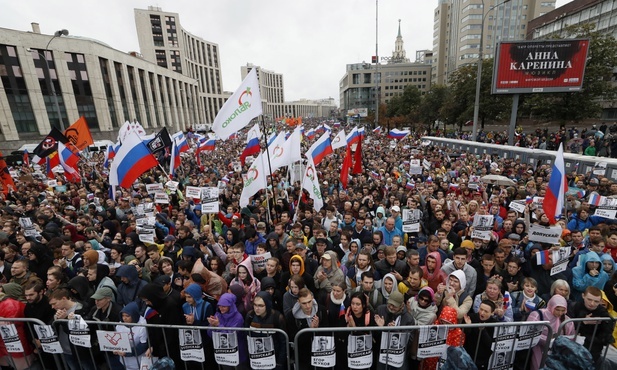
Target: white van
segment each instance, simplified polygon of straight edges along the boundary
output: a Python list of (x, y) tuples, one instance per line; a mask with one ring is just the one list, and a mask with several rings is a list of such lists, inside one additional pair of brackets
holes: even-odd
[[(99, 141), (94, 141), (94, 144), (89, 146), (89, 150), (93, 152), (104, 151), (105, 151), (108, 146), (112, 145), (116, 144), (115, 143), (109, 140), (97, 140)], [(39, 145), (37, 144), (24, 144), (16, 151), (23, 153), (27, 149), (29, 153), (33, 153), (34, 149)]]

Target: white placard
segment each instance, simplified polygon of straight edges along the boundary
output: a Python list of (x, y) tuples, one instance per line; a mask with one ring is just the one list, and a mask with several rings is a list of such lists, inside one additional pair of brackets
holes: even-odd
[(474, 217), (473, 226), (474, 228), (472, 232), (472, 238), (478, 238), (482, 240), (490, 240), (493, 228), (494, 220), (493, 215), (480, 215), (476, 214)]
[(518, 335), (516, 345), (516, 351), (529, 349), (535, 347), (538, 343), (540, 339), (543, 327), (544, 326), (538, 325), (530, 325), (528, 326), (523, 326), (519, 327)]
[(142, 226), (137, 226), (137, 230), (136, 231), (138, 235), (140, 241), (146, 243), (154, 243), (155, 231), (155, 227), (150, 225), (145, 224)]
[(182, 361), (186, 361), (205, 362), (205, 356), (203, 348), (201, 335), (199, 330), (185, 329), (179, 329), (180, 349), (180, 353)]
[(162, 184), (160, 183), (156, 183), (152, 184), (146, 184), (146, 189), (148, 194), (155, 194), (157, 193), (164, 192), (164, 188)]
[(80, 315), (74, 315), (74, 317), (68, 321), (69, 335), (69, 340), (73, 345), (82, 347), (91, 348), (91, 339), (89, 329), (87, 324)]
[(179, 183), (180, 182), (170, 180), (166, 183), (165, 184), (166, 187), (173, 192), (177, 191), (177, 190)]
[(47, 186), (50, 187), (54, 187), (58, 186), (57, 181), (58, 180), (52, 179), (48, 180), (47, 181)]
[(435, 326), (429, 326), (421, 327), (419, 331), (418, 352), (416, 357), (420, 358), (437, 357), (441, 356), (441, 353), (446, 351), (447, 346), (446, 341), (448, 330), (448, 325), (442, 325), (438, 326), (434, 325)]
[(201, 206), (202, 214), (211, 213), (219, 213), (219, 187), (204, 187), (202, 189)]
[(594, 215), (597, 216), (609, 219), (615, 219), (617, 215), (617, 209), (601, 208), (597, 208), (595, 211)]
[(121, 352), (130, 353), (132, 350), (129, 337), (130, 333), (126, 332), (120, 332), (97, 330), (96, 332), (99, 344), (99, 349), (102, 351), (119, 351)]
[(250, 255), (252, 266), (254, 271), (256, 271), (264, 269), (267, 261), (267, 260), (272, 257), (270, 252), (263, 253), (265, 254)]
[(420, 232), (420, 210), (416, 209), (410, 210), (412, 209), (402, 209), (402, 230), (404, 233), (413, 232)]
[(379, 357), (379, 362), (395, 368), (399, 368), (403, 366), (405, 360), (406, 348), (409, 338), (409, 334), (400, 332), (386, 332), (382, 333)]
[(528, 236), (530, 241), (533, 241), (543, 243), (555, 244), (559, 243), (559, 239), (561, 236), (563, 230), (560, 225), (556, 225), (548, 227), (543, 226), (534, 224), (531, 224), (529, 230)]
[(157, 204), (169, 204), (169, 195), (163, 192), (159, 192), (154, 194), (154, 202)]
[(336, 363), (335, 342), (333, 336), (313, 336), (311, 359), (311, 366), (323, 368), (331, 368), (335, 367)]
[(24, 349), (19, 337), (16, 327), (14, 324), (4, 322), (0, 327), (0, 335), (4, 343), (7, 352), (12, 353), (23, 353)]
[(266, 336), (264, 337), (248, 337), (248, 346), (250, 366), (253, 369), (274, 369), (276, 366), (276, 360), (272, 336)]
[(201, 199), (201, 188), (198, 187), (188, 186), (186, 188), (185, 195), (186, 193), (186, 198), (193, 199)]
[(520, 201), (513, 201), (509, 203), (509, 208), (519, 213), (524, 213), (526, 204)]
[(212, 336), (214, 348), (214, 353), (216, 364), (223, 366), (239, 366), (239, 354), (237, 337), (236, 332), (222, 333), (213, 331)]
[(348, 352), (347, 354), (348, 364), (349, 369), (364, 369), (372, 367), (373, 362), (372, 343), (372, 335), (369, 334), (365, 335), (348, 335)]
[(47, 353), (58, 354), (63, 353), (62, 347), (52, 326), (50, 325), (40, 325), (34, 324), (34, 328), (41, 345), (42, 350)]
[(423, 170), (421, 163), (419, 159), (411, 159), (410, 162), (410, 168), (409, 173), (412, 174), (422, 174)]

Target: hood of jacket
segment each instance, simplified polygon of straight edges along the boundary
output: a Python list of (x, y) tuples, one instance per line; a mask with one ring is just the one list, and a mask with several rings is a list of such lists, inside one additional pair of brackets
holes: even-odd
[(299, 302), (295, 303), (292, 309), (292, 313), (294, 317), (295, 318), (301, 320), (301, 319), (312, 320), (312, 317), (316, 315), (318, 310), (318, 305), (315, 299), (313, 299), (311, 308), (311, 312), (309, 315), (305, 314), (303, 310), (302, 310)]
[(203, 298), (202, 294), (202, 290), (201, 286), (195, 283), (192, 283), (185, 288), (185, 293), (189, 295), (195, 300), (196, 304), (196, 305), (200, 303), (201, 302)]
[(218, 302), (218, 307), (222, 306), (229, 307), (229, 311), (224, 315), (229, 315), (234, 314), (237, 312), (236, 301), (236, 296), (233, 294), (229, 293), (225, 293), (223, 294), (222, 294)]
[(464, 270), (456, 270), (449, 274), (448, 279), (447, 285), (449, 286), (449, 278), (450, 276), (454, 276), (459, 279), (460, 285), (461, 290), (465, 290), (466, 286), (466, 277), (464, 272), (462, 271)]
[(445, 306), (447, 307), (444, 307), (440, 315), (439, 316), (439, 320), (441, 324), (457, 324), (458, 322), (457, 316), (457, 312), (455, 308), (449, 306)]
[(291, 266), (293, 261), (299, 261), (300, 263), (300, 270), (299, 275), (303, 275), (305, 271), (305, 266), (304, 261), (302, 257), (298, 255), (293, 255), (290, 259), (289, 265), (289, 269), (291, 270)]
[(138, 323), (140, 320), (139, 308), (136, 302), (131, 302), (125, 306), (121, 311), (121, 313), (125, 313), (131, 316), (132, 323)]
[(393, 283), (392, 290), (393, 291), (398, 289), (397, 287), (398, 283), (396, 278), (392, 273), (388, 273), (383, 277), (381, 287), (381, 292), (384, 298), (386, 301), (389, 297), (390, 293), (387, 292), (385, 288), (385, 284), (383, 283), (387, 278), (391, 279)]
[(77, 300), (84, 301), (88, 299), (89, 283), (88, 279), (83, 276), (79, 275), (69, 280), (68, 285), (69, 288), (77, 293)]
[(133, 285), (139, 282), (138, 274), (137, 270), (134, 265), (121, 265), (116, 271), (116, 276), (119, 277), (126, 277), (130, 280), (129, 281), (128, 285)]

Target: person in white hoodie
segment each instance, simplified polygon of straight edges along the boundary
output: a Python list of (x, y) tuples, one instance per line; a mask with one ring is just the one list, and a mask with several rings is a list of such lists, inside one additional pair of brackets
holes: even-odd
[(471, 308), (473, 303), (473, 299), (466, 291), (467, 280), (465, 274), (462, 270), (455, 270), (449, 274), (446, 284), (439, 284), (437, 292), (435, 295), (435, 303), (439, 306), (444, 307), (448, 306), (456, 309), (459, 322), (463, 320), (465, 314), (467, 314)]
[[(148, 349), (148, 336), (146, 326), (134, 326), (116, 325), (116, 331), (130, 333), (129, 338), (132, 351), (128, 352), (113, 351), (113, 354), (119, 357), (120, 361), (126, 370), (140, 370), (140, 362), (139, 357)], [(146, 319), (140, 315), (138, 306), (135, 302), (131, 302), (124, 307), (121, 312), (123, 322), (128, 323), (147, 324)]]
[(380, 228), (384, 226), (387, 219), (384, 207), (380, 206), (379, 206), (376, 211), (376, 216), (373, 218), (372, 225), (375, 230)]

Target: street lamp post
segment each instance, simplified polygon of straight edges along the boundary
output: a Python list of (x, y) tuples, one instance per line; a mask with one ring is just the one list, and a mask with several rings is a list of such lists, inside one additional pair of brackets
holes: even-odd
[[(55, 87), (52, 80), (50, 71), (49, 62), (45, 55), (33, 49), (26, 49), (31, 52), (34, 51), (45, 60), (44, 66), (47, 71), (47, 75), (49, 78), (49, 83), (55, 106), (60, 124), (60, 128), (63, 132), (65, 129), (61, 111), (59, 104), (58, 97), (56, 93)], [(69, 34), (69, 30), (63, 29), (55, 32), (53, 37), (50, 39), (45, 48), (45, 51), (47, 51), (51, 42), (57, 37), (66, 36)], [(50, 52), (53, 59), (53, 52)], [(56, 74), (57, 72), (57, 65), (56, 67)], [(46, 80), (47, 82), (47, 76)]]
[(376, 0), (376, 40), (375, 59), (376, 57), (375, 64), (375, 96), (376, 104), (375, 115), (375, 119), (373, 128), (378, 127), (379, 117), (380, 96), (379, 91), (379, 81), (380, 83), (379, 74), (379, 66), (378, 43), (378, 0)]
[[(491, 11), (500, 6), (512, 0), (505, 0), (495, 5), (490, 7), (488, 11), (484, 13), (481, 21), (480, 43), (478, 53), (477, 73), (476, 78), (476, 86), (474, 107), (473, 126), (472, 137), (472, 141), (476, 141), (477, 137), (478, 123), (479, 115), (480, 99), (481, 79), (483, 59), (483, 44), (484, 24), (486, 17)], [(482, 11), (484, 12), (485, 6), (485, 2), (486, 1), (482, 0)]]

